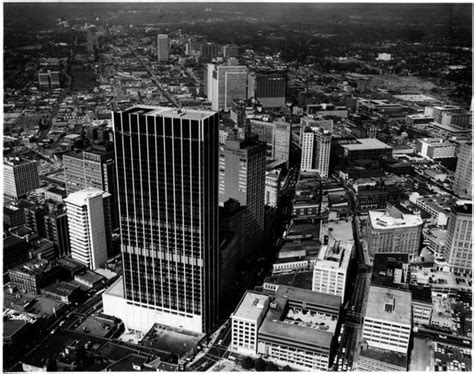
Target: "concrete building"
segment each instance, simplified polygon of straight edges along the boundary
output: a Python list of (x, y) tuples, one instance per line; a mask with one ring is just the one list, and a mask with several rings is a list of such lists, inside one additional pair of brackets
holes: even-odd
[(27, 193), (39, 187), (40, 181), (38, 171), (38, 163), (35, 161), (31, 161), (14, 157), (16, 158), (4, 159), (3, 174), (3, 194), (5, 198), (16, 200), (27, 195)]
[(258, 141), (255, 137), (246, 140), (234, 139), (228, 138), (225, 145), (220, 146), (219, 153), (219, 205), (223, 206), (226, 201), (231, 198), (239, 202), (241, 206), (247, 207), (246, 219), (245, 248), (249, 253), (254, 253), (260, 251), (262, 244), (264, 227), (265, 199), (265, 144)]
[(225, 58), (234, 57), (238, 57), (239, 53), (239, 49), (237, 45), (233, 44), (227, 44), (223, 46), (222, 47), (221, 52), (222, 50), (222, 56)]
[(416, 199), (416, 204), (419, 208), (428, 213), (431, 217), (431, 223), (435, 225), (444, 227), (447, 225), (449, 216), (451, 211), (451, 206), (455, 203), (456, 199), (450, 195), (428, 195)]
[(366, 138), (362, 139), (358, 139), (354, 141), (348, 141), (343, 143), (339, 143), (341, 155), (344, 158), (349, 162), (353, 161), (366, 160), (377, 160), (385, 156), (390, 158), (392, 155), (392, 147), (376, 139), (372, 138)]
[(113, 151), (109, 151), (98, 149), (93, 149), (88, 151), (71, 152), (63, 155), (64, 174), (67, 194), (70, 194), (88, 187), (98, 189), (107, 192), (111, 194), (111, 213), (112, 225), (114, 228), (118, 227), (118, 213), (117, 190), (116, 179), (115, 156)]
[(263, 108), (279, 108), (285, 106), (286, 96), (286, 84), (287, 80), (286, 76), (286, 72), (270, 70), (266, 71), (264, 70), (260, 70), (249, 74), (248, 91), (248, 98), (254, 97), (259, 101)]
[(240, 302), (235, 311), (231, 316), (231, 321), (232, 325), (231, 330), (232, 337), (230, 350), (245, 355), (256, 356), (257, 352), (257, 345), (258, 331), (263, 320), (264, 319), (270, 304), (270, 297), (268, 296), (253, 292), (247, 291)]
[(247, 100), (247, 82), (248, 70), (246, 66), (233, 66), (223, 65), (207, 64), (207, 95), (212, 104), (212, 110), (217, 111), (223, 111), (228, 112), (231, 108), (232, 104), (234, 100)]
[(10, 281), (10, 286), (27, 293), (39, 293), (41, 288), (61, 278), (61, 272), (58, 266), (44, 259), (34, 259), (8, 270)]
[(251, 133), (258, 135), (258, 139), (265, 142), (267, 146), (267, 156), (275, 160), (282, 161), (288, 164), (290, 152), (291, 132), (291, 123), (287, 122), (283, 118), (279, 118), (272, 122), (250, 119), (250, 125)]
[(378, 253), (408, 253), (413, 256), (417, 255), (420, 248), (422, 227), (423, 222), (420, 216), (408, 214), (403, 214), (392, 211), (369, 211), (369, 224), (367, 230), (367, 242), (369, 251), (372, 255)]
[(218, 204), (218, 114), (208, 111), (150, 106), (144, 105), (113, 113), (120, 213), (121, 245), (123, 264), (123, 278), (112, 286), (104, 295), (104, 313), (120, 318), (127, 327), (140, 331), (147, 331), (156, 323), (201, 333), (210, 333), (215, 328), (219, 313), (219, 247)]
[(368, 344), (369, 347), (407, 354), (410, 340), (412, 321), (411, 298), (411, 293), (403, 291), (374, 286), (370, 286), (366, 314), (364, 318), (362, 337)]
[(49, 89), (56, 88), (60, 87), (60, 71), (43, 70), (39, 72), (38, 73), (38, 79), (39, 87), (43, 89)]
[(70, 254), (70, 243), (67, 212), (65, 209), (52, 212), (50, 212), (44, 216), (44, 222), (45, 226), (46, 238), (53, 242), (55, 246), (57, 256), (62, 257), (66, 256)]
[(472, 186), (473, 188), (472, 179), (472, 142), (469, 142), (462, 145), (459, 151), (455, 174), (454, 179), (453, 190), (455, 194), (461, 198), (466, 199), (472, 199)]
[(458, 273), (472, 274), (472, 201), (463, 201), (459, 201), (452, 207), (447, 229), (448, 233), (444, 256), (448, 263), (451, 271)]
[(352, 255), (353, 243), (335, 242), (330, 244), (322, 246), (319, 252), (317, 261), (313, 269), (313, 282), (312, 291), (335, 295), (341, 297), (341, 302), (345, 301), (346, 296), (345, 292), (348, 279), (348, 272)]
[(80, 262), (93, 270), (98, 268), (106, 262), (107, 258), (107, 250), (111, 240), (110, 213), (110, 207), (109, 202), (110, 194), (101, 190), (91, 188), (87, 188), (71, 194), (64, 200), (66, 204), (71, 252), (73, 260)]
[(273, 208), (277, 208), (279, 201), (280, 192), (281, 184), (281, 175), (279, 169), (274, 169), (276, 170), (266, 171), (265, 176), (265, 205)]
[(330, 360), (334, 351), (335, 337), (339, 331), (338, 323), (341, 300), (339, 296), (329, 295), (287, 286), (280, 285), (276, 291), (274, 297), (269, 305), (268, 311), (258, 331), (258, 342), (257, 353), (266, 356), (273, 362), (280, 366), (289, 365), (292, 369), (307, 371), (319, 370), (324, 371), (329, 370)]
[(434, 160), (438, 159), (455, 157), (456, 146), (455, 144), (440, 138), (423, 138), (423, 139), (417, 139), (416, 150), (417, 153), (424, 157), (430, 158)]
[(157, 61), (160, 62), (168, 62), (169, 60), (169, 42), (168, 35), (166, 34), (158, 34), (157, 39)]
[(322, 128), (316, 127), (307, 127), (303, 133), (302, 143), (301, 168), (302, 171), (314, 171), (319, 173), (322, 178), (328, 178), (331, 144), (331, 132)]

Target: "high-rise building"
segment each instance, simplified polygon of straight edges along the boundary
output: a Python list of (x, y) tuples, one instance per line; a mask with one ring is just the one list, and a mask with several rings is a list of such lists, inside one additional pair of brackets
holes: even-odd
[(231, 198), (238, 201), (241, 206), (247, 207), (246, 217), (245, 248), (250, 252), (260, 251), (262, 245), (264, 226), (264, 214), (265, 208), (264, 204), (265, 194), (265, 145), (254, 137), (245, 140), (228, 138), (225, 145), (221, 145), (219, 153), (219, 205), (223, 206), (226, 201)]
[(451, 271), (472, 274), (472, 201), (459, 201), (451, 208), (451, 212), (448, 220), (447, 237), (444, 256), (448, 263)]
[(322, 178), (328, 177), (330, 152), (331, 146), (331, 132), (322, 128), (316, 127), (307, 127), (303, 133), (302, 142), (301, 171), (315, 171), (319, 173)]
[(228, 112), (231, 107), (234, 100), (246, 100), (247, 96), (247, 81), (248, 69), (244, 66), (234, 66), (207, 64), (207, 94), (212, 104), (212, 110), (218, 111), (222, 110)]
[(369, 292), (366, 314), (364, 318), (362, 337), (362, 350), (357, 365), (357, 369), (362, 370), (368, 370), (376, 368), (379, 370), (407, 370), (407, 357), (412, 325), (412, 297), (410, 292), (371, 286)]
[(168, 35), (166, 34), (158, 34), (157, 39), (157, 58), (158, 62), (168, 62), (169, 60), (169, 44)]
[(267, 157), (273, 158), (274, 160), (283, 161), (288, 164), (290, 152), (291, 134), (291, 123), (285, 121), (284, 119), (279, 118), (272, 122), (250, 119), (250, 132), (257, 135), (259, 139), (267, 144)]
[(316, 263), (313, 269), (313, 283), (312, 290), (317, 292), (336, 295), (341, 297), (341, 302), (345, 302), (345, 291), (348, 278), (348, 271), (351, 259), (353, 247), (353, 243), (347, 243), (335, 242), (321, 247)]
[[(44, 216), (45, 229), (46, 233), (46, 238), (53, 242), (55, 246), (57, 257), (63, 257), (70, 254), (70, 244), (68, 224), (67, 212), (63, 204), (49, 204), (50, 206), (49, 213)], [(54, 206), (57, 208), (52, 208)]]
[(214, 43), (203, 43), (201, 46), (201, 61), (204, 62), (208, 62), (217, 57), (219, 53), (219, 45), (218, 45)]
[(222, 46), (222, 54), (224, 58), (235, 57), (237, 57), (239, 54), (239, 50), (237, 45), (233, 44), (229, 44)]
[(248, 94), (249, 98), (254, 97), (259, 101), (263, 108), (277, 108), (285, 106), (286, 96), (286, 72), (269, 70), (271, 71), (260, 70), (249, 75), (249, 79), (248, 88), (249, 92)]
[(63, 155), (63, 160), (66, 190), (68, 194), (90, 187), (105, 191), (111, 194), (111, 216), (113, 228), (118, 227), (118, 210), (115, 162), (115, 157), (114, 152), (97, 149), (93, 149), (88, 151), (71, 152)]
[(418, 255), (421, 242), (421, 235), (423, 222), (421, 217), (417, 215), (403, 214), (391, 210), (383, 211), (371, 211), (369, 213), (369, 223), (367, 231), (367, 239), (369, 251), (372, 255), (378, 253), (408, 253), (413, 256)]
[(38, 163), (35, 161), (31, 161), (14, 157), (16, 158), (4, 159), (3, 173), (4, 183), (3, 187), (4, 187), (3, 193), (5, 198), (17, 200), (22, 197), (26, 196), (27, 193), (39, 187), (40, 184), (38, 171)]
[(59, 71), (53, 71), (49, 70), (45, 71), (43, 70), (39, 72), (38, 73), (38, 80), (40, 88), (55, 88), (60, 87), (60, 75)]
[(128, 327), (146, 332), (156, 322), (193, 331), (209, 333), (215, 326), (218, 317), (219, 303), (218, 178), (218, 114), (208, 111), (175, 109), (163, 107), (140, 106), (113, 113), (120, 213), (121, 247), (123, 262), (123, 283), (115, 283), (104, 295), (104, 312), (121, 318)]
[(108, 247), (110, 244), (110, 213), (109, 200), (110, 194), (101, 190), (91, 188), (87, 188), (70, 194), (64, 201), (66, 203), (70, 242), (72, 258), (94, 270), (98, 268), (106, 262)]
[(472, 142), (469, 142), (462, 145), (459, 152), (458, 157), (454, 179), (453, 190), (455, 194), (461, 198), (466, 199), (472, 199)]

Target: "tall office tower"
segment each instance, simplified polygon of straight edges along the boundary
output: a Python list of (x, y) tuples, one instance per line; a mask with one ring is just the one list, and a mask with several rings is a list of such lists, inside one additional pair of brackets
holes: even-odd
[(67, 194), (82, 190), (87, 187), (90, 187), (105, 191), (111, 194), (111, 212), (112, 228), (118, 228), (118, 201), (116, 181), (115, 156), (113, 152), (97, 149), (93, 149), (88, 151), (71, 152), (63, 155), (63, 161), (66, 189)]
[(50, 70), (44, 71), (45, 70), (38, 72), (38, 79), (40, 88), (56, 88), (60, 86), (60, 75), (59, 71), (52, 71)]
[(101, 190), (91, 188), (87, 188), (70, 194), (64, 201), (66, 204), (72, 258), (93, 270), (98, 268), (106, 262), (107, 258), (107, 251), (110, 244), (110, 213), (109, 200), (110, 194)]
[(117, 166), (123, 265), (124, 309), (120, 315), (126, 326), (142, 331), (149, 329), (156, 322), (195, 331), (209, 333), (214, 328), (218, 317), (219, 265), (218, 214), (218, 114), (208, 111), (172, 109), (164, 107), (141, 106), (113, 113)]
[(248, 83), (249, 90), (248, 97), (255, 97), (261, 104), (265, 108), (278, 108), (285, 105), (286, 97), (286, 72), (276, 71), (268, 71), (260, 70), (249, 75), (249, 85)]
[(247, 77), (248, 71), (246, 66), (233, 66), (208, 64), (208, 92), (211, 95), (207, 97), (211, 100), (212, 106), (212, 110), (218, 111), (222, 110), (229, 111), (234, 100), (246, 100), (247, 96)]
[(26, 196), (27, 193), (39, 187), (40, 184), (38, 171), (38, 164), (36, 161), (32, 161), (21, 159), (17, 157), (14, 158), (4, 159), (3, 174), (4, 182), (3, 189), (4, 187), (3, 194), (5, 198), (17, 200), (22, 197)]
[(201, 46), (201, 61), (204, 62), (208, 62), (217, 57), (219, 53), (219, 47), (217, 44), (213, 43), (203, 43)]
[(283, 119), (278, 118), (273, 122), (269, 122), (257, 120), (250, 120), (250, 129), (251, 133), (258, 135), (258, 139), (266, 143), (267, 147), (267, 156), (279, 161), (289, 162), (291, 135), (291, 123), (287, 122)]
[(444, 256), (448, 263), (451, 271), (458, 273), (463, 273), (472, 274), (472, 201), (459, 201), (451, 208), (451, 212), (448, 220), (447, 235), (447, 239)]
[(48, 214), (44, 216), (45, 229), (46, 233), (46, 238), (53, 242), (55, 246), (56, 252), (57, 257), (64, 257), (70, 253), (70, 244), (68, 224), (67, 211), (59, 204), (57, 210), (51, 210)]
[(454, 193), (461, 198), (472, 200), (472, 142), (469, 142), (462, 145), (459, 152), (454, 180), (453, 189)]
[(264, 143), (258, 141), (255, 137), (244, 140), (227, 138), (226, 144), (220, 147), (219, 156), (219, 205), (224, 206), (224, 203), (230, 198), (238, 201), (241, 206), (247, 207), (246, 218), (246, 229), (244, 239), (245, 243), (244, 248), (251, 253), (260, 252), (262, 244), (264, 227), (264, 214), (265, 208), (264, 204), (265, 194), (265, 154), (266, 152)]
[(309, 127), (304, 131), (302, 141), (301, 171), (317, 171), (321, 177), (326, 178), (328, 177), (330, 152), (331, 146), (331, 132), (322, 128), (316, 127)]
[(157, 37), (157, 58), (158, 62), (168, 62), (169, 60), (169, 44), (168, 35), (164, 34), (159, 34)]
[(222, 47), (222, 54), (224, 58), (234, 57), (238, 57), (239, 53), (238, 50), (239, 52), (238, 46), (234, 44), (228, 44), (223, 46)]
[(47, 207), (42, 204), (35, 204), (31, 202), (27, 201), (22, 201), (24, 216), (25, 214), (25, 227), (29, 228), (35, 232), (41, 237), (45, 237), (45, 230), (44, 217), (48, 212)]

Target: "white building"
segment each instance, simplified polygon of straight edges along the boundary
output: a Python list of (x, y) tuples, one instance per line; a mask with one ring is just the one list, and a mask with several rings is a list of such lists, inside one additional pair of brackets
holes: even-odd
[(276, 170), (266, 171), (265, 182), (265, 205), (275, 208), (278, 206), (280, 189), (281, 185), (281, 177), (280, 172), (277, 168)]
[(390, 61), (391, 59), (391, 54), (387, 53), (379, 53), (377, 58), (376, 59), (376, 60), (381, 61)]
[(3, 168), (4, 178), (3, 186), (4, 190), (3, 193), (5, 198), (14, 199), (16, 200), (24, 196), (29, 192), (39, 187), (38, 163), (35, 161), (23, 160), (17, 157), (15, 158), (5, 159)]
[(406, 354), (408, 350), (412, 324), (411, 293), (403, 291), (391, 289), (387, 289), (382, 287), (371, 286), (369, 292), (366, 314), (364, 319), (362, 339), (366, 341), (370, 347), (378, 348), (401, 353)]
[(101, 190), (91, 188), (87, 188), (70, 194), (64, 201), (67, 209), (68, 223), (72, 258), (94, 270), (98, 268), (107, 261), (107, 251), (106, 214), (110, 213), (109, 206), (109, 202), (110, 194)]
[(450, 158), (455, 157), (456, 146), (455, 144), (440, 138), (424, 138), (417, 140), (416, 149), (417, 153), (424, 157), (434, 159), (446, 158)]
[(302, 150), (301, 171), (313, 171), (318, 172), (322, 178), (328, 177), (330, 151), (331, 147), (331, 131), (317, 127), (309, 127), (303, 132), (302, 143)]
[(343, 303), (345, 299), (345, 291), (347, 280), (347, 274), (353, 247), (352, 243), (343, 243), (337, 242), (332, 245), (325, 245), (321, 247), (316, 263), (313, 270), (313, 282), (312, 291), (340, 296)]
[(257, 355), (257, 340), (258, 330), (267, 312), (271, 297), (253, 292), (247, 292), (242, 299), (235, 312), (231, 317), (232, 325), (232, 337), (230, 349), (235, 352), (246, 355)]
[(212, 104), (212, 110), (217, 111), (229, 111), (234, 100), (247, 100), (247, 86), (248, 70), (246, 66), (235, 66), (223, 65), (207, 64), (207, 96)]

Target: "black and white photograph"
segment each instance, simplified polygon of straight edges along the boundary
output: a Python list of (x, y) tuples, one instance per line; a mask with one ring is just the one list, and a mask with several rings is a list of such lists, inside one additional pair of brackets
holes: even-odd
[(2, 1), (3, 83), (3, 323), (2, 372), (129, 372), (144, 371), (167, 372), (393, 372), (472, 372), (472, 119), (474, 108), (472, 85), (472, 2), (230, 2), (98, 1), (57, 1)]

